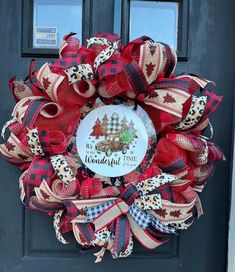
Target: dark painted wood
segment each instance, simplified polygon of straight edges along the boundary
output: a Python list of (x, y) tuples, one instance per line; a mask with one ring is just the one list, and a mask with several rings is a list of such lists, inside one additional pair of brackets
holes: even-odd
[[(138, 247), (132, 257), (120, 260), (113, 260), (108, 252), (102, 264), (94, 264), (94, 256), (89, 252), (81, 254), (75, 242), (67, 246), (61, 244), (56, 240), (53, 230), (51, 218), (42, 213), (24, 211), (19, 199), (18, 181), (20, 170), (1, 159), (0, 164), (1, 183), (0, 202), (0, 272), (54, 271), (61, 272), (68, 271), (72, 272), (101, 271), (117, 271), (180, 272), (226, 272), (228, 214), (229, 204), (229, 185), (231, 181), (231, 150), (233, 123), (232, 117), (234, 89), (235, 37), (233, 33), (235, 26), (234, 14), (235, 6), (235, 1), (205, 0), (190, 0), (189, 5), (189, 36), (188, 61), (178, 63), (177, 72), (187, 71), (204, 76), (217, 82), (216, 92), (225, 95), (223, 103), (211, 120), (215, 129), (214, 141), (222, 148), (228, 161), (218, 163), (214, 177), (209, 182), (201, 196), (205, 215), (188, 230), (183, 232), (168, 244), (150, 253)], [(24, 78), (27, 72), (30, 58), (21, 56), (21, 44), (23, 35), (21, 31), (22, 15), (22, 2), (18, 0), (0, 0), (0, 33), (1, 37), (0, 60), (0, 127), (10, 118), (14, 103), (6, 83), (11, 76), (16, 75), (20, 78)], [(97, 31), (112, 31), (113, 25), (113, 1), (105, 0), (93, 0), (92, 10), (91, 35)], [(38, 58), (38, 66), (50, 60), (46, 58)]]
[(92, 20), (92, 35), (98, 32), (113, 32), (113, 26), (114, 6), (114, 0), (100, 0), (102, 1), (97, 0), (93, 0), (92, 13), (93, 13)]

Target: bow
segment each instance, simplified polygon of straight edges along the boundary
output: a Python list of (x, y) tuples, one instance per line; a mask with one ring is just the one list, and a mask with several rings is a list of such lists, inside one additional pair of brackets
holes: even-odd
[[(170, 206), (168, 201), (162, 199), (160, 193), (156, 191), (163, 185), (174, 182), (178, 179), (173, 175), (163, 173), (151, 178), (141, 181), (135, 185), (131, 183), (127, 185), (120, 195), (120, 198), (115, 197), (107, 198), (99, 198), (79, 200), (73, 200), (65, 201), (66, 212), (65, 215), (72, 223), (74, 234), (78, 242), (82, 245), (93, 245), (98, 243), (103, 248), (109, 249), (115, 258), (129, 255), (132, 250), (132, 235), (145, 247), (149, 249), (153, 249), (165, 242), (162, 238), (151, 236), (151, 229), (159, 230), (164, 233), (175, 233), (176, 231), (169, 223), (176, 224), (182, 222), (188, 218), (192, 217), (192, 208), (196, 202), (194, 198), (190, 203)], [(105, 250), (101, 250), (100, 255), (96, 255), (100, 261)], [(162, 211), (169, 214), (166, 219), (161, 212)], [(181, 213), (176, 214), (180, 207)], [(156, 211), (156, 213), (150, 212), (150, 209)], [(94, 228), (90, 227), (93, 223)], [(105, 238), (102, 238), (104, 234)]]

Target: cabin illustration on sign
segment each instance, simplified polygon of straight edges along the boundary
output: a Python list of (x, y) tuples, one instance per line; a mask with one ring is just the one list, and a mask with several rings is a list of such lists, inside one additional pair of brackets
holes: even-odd
[(137, 130), (135, 129), (134, 124), (132, 120), (130, 120), (129, 124), (125, 114), (121, 120), (118, 113), (113, 112), (109, 119), (106, 113), (101, 120), (97, 118), (91, 132), (90, 136), (95, 137), (96, 141), (102, 136), (102, 140), (97, 143), (95, 149), (99, 152), (104, 152), (108, 157), (112, 155), (112, 153), (117, 152), (122, 152), (122, 154), (126, 154), (131, 144), (137, 136), (136, 134)]

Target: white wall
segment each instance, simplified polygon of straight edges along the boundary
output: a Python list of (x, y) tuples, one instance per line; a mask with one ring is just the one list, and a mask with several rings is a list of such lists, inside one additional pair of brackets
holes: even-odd
[[(235, 160), (233, 164), (233, 168), (232, 193), (231, 212), (230, 216), (229, 229), (229, 243), (228, 262), (228, 272), (235, 272)], [(235, 153), (235, 144), (234, 146), (234, 155)]]

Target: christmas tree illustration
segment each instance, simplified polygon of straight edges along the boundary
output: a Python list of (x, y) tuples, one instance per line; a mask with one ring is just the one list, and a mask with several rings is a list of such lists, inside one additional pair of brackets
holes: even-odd
[(100, 121), (98, 117), (96, 120), (96, 122), (92, 129), (93, 129), (92, 134), (91, 132), (90, 136), (95, 136), (97, 140), (100, 136), (104, 135), (103, 134), (103, 129)]
[(134, 137), (137, 138), (137, 133), (136, 135), (137, 130), (135, 129), (133, 121), (131, 120), (128, 127), (129, 131), (133, 133)]
[(115, 111), (112, 115), (108, 124), (108, 129), (107, 133), (110, 134), (118, 134), (121, 129), (121, 124), (119, 118), (119, 116)]
[(128, 130), (128, 123), (127, 125), (128, 122), (125, 115), (124, 116), (121, 122), (121, 130), (124, 130), (122, 131), (127, 130)]
[(126, 130), (122, 130), (124, 131), (121, 131), (119, 135), (120, 141), (122, 144), (126, 144), (128, 145), (132, 143), (135, 137), (135, 133), (132, 131)]
[(101, 125), (103, 130), (103, 134), (106, 134), (108, 130), (108, 118), (106, 114), (105, 114), (102, 120)]

